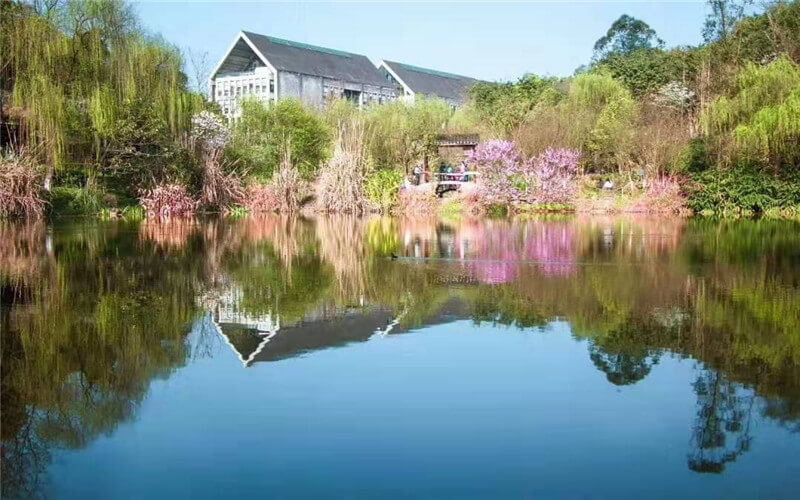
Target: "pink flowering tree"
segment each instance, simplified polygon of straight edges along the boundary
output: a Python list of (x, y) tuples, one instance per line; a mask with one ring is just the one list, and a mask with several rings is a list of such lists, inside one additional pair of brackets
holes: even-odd
[(573, 200), (576, 190), (576, 184), (575, 180), (578, 170), (578, 165), (580, 158), (580, 153), (574, 150), (549, 148), (530, 161), (531, 202), (541, 204), (568, 204)]
[(495, 204), (513, 205), (521, 203), (540, 204), (567, 204), (573, 199), (576, 189), (575, 182), (581, 153), (572, 150), (549, 148), (538, 156), (525, 161), (516, 144), (511, 141), (492, 140), (479, 145), (468, 159), (471, 166), (480, 172), (486, 201)]
[(470, 166), (480, 172), (486, 201), (493, 204), (511, 204), (519, 201), (524, 197), (526, 184), (525, 179), (525, 164), (517, 146), (513, 141), (492, 140), (480, 143), (467, 160)]

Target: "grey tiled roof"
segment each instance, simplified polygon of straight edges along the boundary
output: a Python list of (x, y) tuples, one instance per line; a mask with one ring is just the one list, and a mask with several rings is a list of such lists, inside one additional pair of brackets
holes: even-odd
[(368, 84), (387, 87), (392, 86), (367, 57), (362, 55), (295, 42), (245, 31), (245, 35), (269, 62), (279, 71), (286, 71), (324, 77), (357, 83)]
[(464, 76), (419, 67), (407, 64), (390, 61), (383, 61), (414, 93), (460, 101), (466, 98), (466, 91), (479, 80)]

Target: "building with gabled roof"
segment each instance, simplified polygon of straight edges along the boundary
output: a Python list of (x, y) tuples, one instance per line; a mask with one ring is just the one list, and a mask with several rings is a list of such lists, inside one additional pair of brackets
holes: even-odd
[(380, 103), (397, 98), (400, 93), (399, 87), (383, 75), (366, 56), (358, 54), (242, 31), (238, 35), (229, 49), (210, 75), (209, 91), (211, 100), (218, 103), (227, 117), (235, 118), (238, 114), (238, 103), (243, 97), (254, 96), (266, 102), (287, 98), (297, 98), (310, 105), (321, 106), (329, 99), (340, 98), (347, 99), (361, 106), (372, 103)]
[(379, 68), (386, 78), (402, 88), (405, 99), (412, 102), (418, 97), (433, 97), (441, 99), (455, 106), (462, 104), (467, 100), (467, 91), (474, 85), (481, 81), (473, 78), (392, 61), (382, 60)]

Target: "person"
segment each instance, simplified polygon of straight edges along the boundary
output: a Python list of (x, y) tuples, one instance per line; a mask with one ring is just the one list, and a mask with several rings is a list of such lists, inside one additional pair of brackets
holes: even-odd
[(421, 182), (421, 175), (422, 171), (420, 166), (416, 164), (413, 170), (414, 182), (415, 185), (419, 185)]
[(460, 165), (458, 171), (460, 175), (460, 180), (464, 182), (468, 182), (469, 180), (469, 176), (464, 174), (468, 171), (467, 166), (466, 160), (463, 160)]

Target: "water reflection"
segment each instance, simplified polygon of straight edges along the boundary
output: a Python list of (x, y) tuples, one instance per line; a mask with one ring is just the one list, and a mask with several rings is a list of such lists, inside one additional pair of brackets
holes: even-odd
[(219, 342), (231, 349), (245, 368), (311, 352), (461, 319), (533, 329), (561, 319), (569, 322), (573, 336), (588, 343), (587, 360), (614, 386), (632, 386), (654, 373), (664, 355), (697, 359), (696, 418), (689, 432), (688, 468), (694, 471), (719, 473), (758, 443), (755, 419), (767, 418), (796, 433), (800, 428), (800, 229), (796, 223), (764, 220), (724, 222), (673, 219), (564, 217), (509, 221), (463, 219), (458, 221), (340, 217), (296, 218), (268, 217), (226, 221), (222, 220), (127, 223), (0, 224), (0, 282), (2, 286), (2, 495), (28, 496), (38, 490), (53, 449), (78, 449), (135, 417), (153, 379), (166, 378), (197, 356), (211, 355), (210, 343)]

